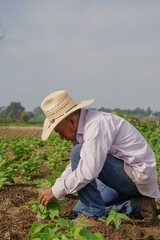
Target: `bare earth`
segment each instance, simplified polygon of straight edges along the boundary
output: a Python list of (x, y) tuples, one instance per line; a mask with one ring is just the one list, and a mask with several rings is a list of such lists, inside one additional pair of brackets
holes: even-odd
[[(28, 186), (24, 184), (15, 184), (17, 185), (7, 186), (0, 190), (0, 240), (26, 240), (29, 231), (32, 224), (36, 221), (35, 217), (36, 213), (32, 213), (31, 209), (24, 208), (25, 205), (28, 205), (29, 201), (33, 200), (38, 198), (38, 189), (35, 184)], [(160, 240), (160, 220), (155, 223), (147, 223), (133, 219), (134, 224), (129, 222), (124, 221), (121, 227), (117, 231), (111, 226), (106, 226), (106, 223), (98, 222), (96, 226), (88, 228), (94, 232), (101, 232), (106, 240), (119, 240), (123, 239), (130, 240)], [(20, 136), (25, 137), (31, 136), (32, 137), (41, 137), (42, 128), (10, 127), (0, 127), (0, 137), (6, 137), (8, 138)], [(61, 214), (62, 217), (67, 218), (73, 219), (74, 217), (72, 211), (74, 205), (78, 199), (74, 195), (70, 195), (66, 197), (68, 204), (63, 206), (63, 210)], [(44, 169), (43, 176), (44, 178), (44, 173), (48, 172)], [(157, 203), (160, 203), (160, 200), (158, 199)], [(42, 178), (42, 176), (39, 177)]]
[(13, 137), (41, 137), (42, 129), (42, 127), (0, 127), (0, 137), (12, 138)]

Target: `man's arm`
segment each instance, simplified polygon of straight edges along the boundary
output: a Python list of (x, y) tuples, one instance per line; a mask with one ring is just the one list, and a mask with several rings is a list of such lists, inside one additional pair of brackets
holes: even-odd
[[(39, 201), (42, 205), (46, 206), (55, 199), (55, 197), (52, 191), (52, 187), (44, 189), (40, 192), (39, 197)], [(71, 164), (68, 164), (65, 170), (62, 174), (61, 177), (56, 180), (57, 182), (64, 178), (73, 171), (71, 169)]]

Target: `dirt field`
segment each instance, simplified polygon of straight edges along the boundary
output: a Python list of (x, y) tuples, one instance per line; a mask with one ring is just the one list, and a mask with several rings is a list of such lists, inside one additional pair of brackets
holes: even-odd
[(41, 137), (42, 129), (42, 127), (0, 127), (0, 137), (4, 137), (9, 138), (22, 136), (20, 137), (30, 137), (28, 136), (35, 137)]
[[(29, 231), (31, 226), (35, 221), (35, 214), (29, 209), (23, 207), (26, 205), (28, 205), (29, 201), (38, 198), (38, 190), (35, 184), (29, 186), (22, 184), (17, 185), (7, 186), (0, 190), (0, 240), (27, 240), (27, 234)], [(101, 232), (107, 240), (119, 240), (123, 239), (130, 240), (160, 240), (160, 220), (155, 223), (147, 223), (133, 219), (134, 223), (127, 222), (123, 222), (122, 226), (117, 231), (111, 226), (107, 227), (105, 223), (99, 222), (96, 226), (88, 228), (92, 231)], [(41, 135), (42, 128), (17, 128), (13, 127), (11, 128), (0, 128), (0, 136), (6, 136), (7, 138), (19, 136), (27, 137), (29, 136), (36, 137), (40, 137)], [(77, 197), (70, 195), (66, 198), (69, 203), (63, 206), (63, 210), (61, 214), (62, 217), (67, 218), (73, 219), (72, 209), (77, 201)], [(45, 168), (43, 174), (45, 178), (44, 173), (46, 174)], [(38, 177), (41, 178), (42, 176)]]

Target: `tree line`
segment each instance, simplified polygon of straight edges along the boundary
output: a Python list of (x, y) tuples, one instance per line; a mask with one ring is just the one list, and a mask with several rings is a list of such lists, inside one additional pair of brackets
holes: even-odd
[[(32, 124), (41, 123), (43, 122), (45, 117), (40, 107), (39, 106), (35, 108), (32, 112), (27, 112), (20, 102), (12, 102), (6, 107), (0, 107), (0, 123), (12, 123), (16, 122), (25, 123), (30, 123)], [(102, 108), (95, 109), (97, 110), (111, 113), (112, 112), (119, 113), (136, 116), (137, 117), (146, 117), (151, 116), (160, 117), (160, 112), (153, 112), (149, 106), (146, 110), (145, 110), (141, 108), (136, 108), (133, 110), (128, 109), (128, 110), (117, 108), (112, 109), (110, 108), (100, 107)]]
[(123, 113), (129, 115), (131, 115), (139, 117), (144, 117), (153, 116), (158, 117), (160, 116), (160, 112), (156, 111), (157, 112), (153, 112), (149, 106), (146, 110), (145, 110), (141, 108), (138, 107), (133, 110), (127, 109), (128, 110), (124, 109), (116, 108), (112, 109), (102, 107), (97, 110), (107, 112), (112, 113), (110, 112)]
[[(0, 123), (12, 123), (16, 122), (23, 123), (28, 123), (31, 119), (34, 120), (33, 123), (35, 122), (36, 123), (39, 121), (37, 120), (42, 118), (41, 123), (43, 119), (44, 121), (44, 115), (40, 107), (36, 107), (33, 111), (34, 112), (29, 112), (25, 111), (25, 109), (21, 104), (20, 102), (11, 102), (9, 106), (5, 107), (0, 107)], [(35, 120), (36, 118), (36, 122)]]

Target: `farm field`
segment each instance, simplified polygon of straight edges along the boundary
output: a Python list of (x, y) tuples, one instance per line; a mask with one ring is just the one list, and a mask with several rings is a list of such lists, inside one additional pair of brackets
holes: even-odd
[(15, 137), (36, 137), (40, 138), (41, 136), (42, 131), (42, 127), (0, 127), (0, 137), (12, 138)]
[[(47, 141), (43, 141), (40, 139), (42, 128), (10, 127), (1, 127), (0, 130), (0, 211), (0, 240), (26, 240), (29, 232), (34, 223), (38, 223), (37, 214), (38, 210), (36, 201), (31, 203), (29, 202), (38, 199), (38, 193), (40, 189), (53, 185), (55, 180), (65, 168), (69, 160), (71, 148), (72, 148), (71, 143), (60, 139), (56, 134), (51, 136)], [(135, 219), (131, 218), (133, 222), (129, 221), (123, 220), (121, 226), (116, 230), (114, 225), (108, 225), (104, 222), (99, 221), (95, 226), (87, 226), (88, 232), (83, 231), (83, 225), (81, 231), (81, 233), (77, 226), (77, 233), (74, 232), (75, 238), (68, 237), (68, 232), (66, 231), (66, 237), (64, 236), (57, 235), (57, 238), (49, 237), (45, 238), (36, 238), (34, 234), (35, 228), (32, 232), (32, 237), (27, 239), (65, 239), (98, 239), (119, 240), (123, 239), (130, 240), (156, 240), (160, 239), (160, 222), (157, 218), (157, 223), (151, 223), (143, 222), (139, 219)], [(66, 228), (67, 224), (71, 226), (73, 224), (63, 221), (68, 219), (72, 220), (74, 217), (72, 211), (72, 209), (78, 200), (76, 195), (68, 195), (66, 198), (67, 203), (55, 206), (54, 212), (49, 212), (49, 214), (43, 210), (43, 216), (39, 213), (39, 230), (41, 227), (41, 233), (44, 229), (42, 226), (47, 226), (43, 236), (51, 236), (51, 231), (48, 226), (49, 222), (53, 223), (57, 221), (57, 219), (64, 219), (56, 223), (59, 228), (57, 232), (63, 232)], [(160, 172), (160, 128), (158, 124), (154, 127), (148, 123), (144, 124), (135, 122), (135, 126), (140, 130), (149, 142), (156, 155), (157, 161), (157, 167)], [(98, 234), (92, 235), (96, 232), (100, 232), (102, 236)], [(157, 203), (160, 204), (160, 199), (156, 199)], [(60, 205), (63, 209), (60, 211)]]

